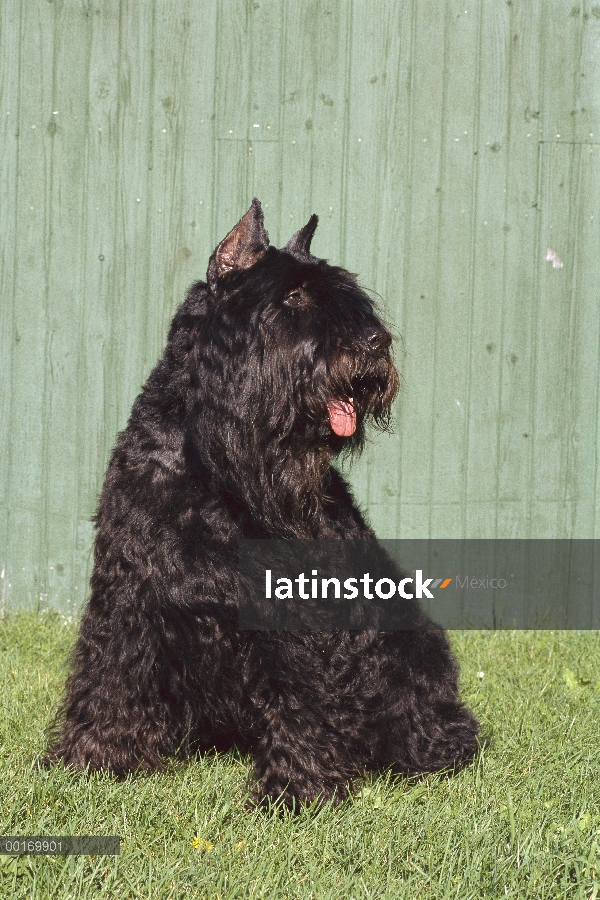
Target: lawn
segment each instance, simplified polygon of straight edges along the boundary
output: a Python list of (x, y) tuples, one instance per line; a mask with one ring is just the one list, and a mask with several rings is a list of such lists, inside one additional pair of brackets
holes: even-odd
[(119, 834), (122, 839), (119, 857), (0, 857), (0, 898), (69, 898), (341, 898), (522, 898), (600, 898), (600, 633), (531, 632), (453, 633), (452, 642), (461, 662), (463, 694), (493, 740), (474, 765), (452, 778), (435, 776), (412, 782), (383, 773), (367, 777), (356, 795), (336, 808), (304, 809), (298, 816), (247, 809), (251, 759), (235, 752), (173, 763), (165, 773), (117, 782), (103, 775), (84, 777), (62, 770), (38, 771), (34, 761), (44, 746), (44, 732), (61, 692), (67, 650), (74, 640), (75, 626), (56, 615), (13, 614), (0, 621), (0, 683), (3, 687), (0, 709), (0, 832), (5, 835)]

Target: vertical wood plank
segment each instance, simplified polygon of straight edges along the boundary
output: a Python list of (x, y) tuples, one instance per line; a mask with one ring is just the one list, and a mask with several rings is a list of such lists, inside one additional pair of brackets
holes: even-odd
[(529, 387), (534, 358), (533, 338), (538, 312), (537, 260), (540, 252), (539, 241), (540, 210), (543, 201), (538, 195), (539, 139), (541, 135), (541, 89), (543, 55), (541, 19), (544, 13), (544, 3), (536, 2), (511, 7), (510, 35), (511, 69), (507, 142), (508, 150), (506, 189), (506, 218), (503, 253), (502, 336), (497, 352), (500, 369), (500, 394), (498, 414), (498, 446), (496, 458), (497, 500), (496, 532), (500, 537), (525, 538), (529, 535), (530, 521), (527, 501), (532, 455), (532, 428), (533, 392)]
[(214, 219), (216, 228), (215, 241), (220, 240), (248, 207), (254, 194), (258, 197), (271, 217), (267, 224), (272, 242), (278, 241), (279, 206), (281, 191), (278, 173), (280, 165), (280, 131), (283, 53), (284, 7), (276, 0), (268, 0), (258, 3), (237, 0), (233, 3), (223, 2), (219, 5), (215, 83), (215, 106), (217, 143), (215, 180)]
[[(573, 251), (573, 277), (569, 308), (569, 327), (566, 335), (568, 359), (567, 364), (568, 386), (564, 400), (564, 437), (565, 445), (564, 470), (561, 480), (564, 502), (562, 528), (569, 537), (578, 538), (599, 537), (594, 532), (594, 521), (598, 508), (598, 405), (600, 397), (600, 307), (597, 300), (600, 295), (600, 273), (597, 262), (600, 256), (600, 145), (588, 146), (584, 144), (573, 148), (579, 175), (578, 183), (572, 184), (573, 222), (576, 235)], [(572, 522), (567, 517), (573, 503)]]
[[(282, 76), (282, 134), (280, 155), (281, 210), (279, 228), (279, 243), (285, 243), (292, 233), (304, 224), (314, 211), (322, 217), (321, 203), (317, 208), (313, 206), (311, 175), (311, 131), (313, 127), (312, 104), (317, 91), (316, 79), (317, 73), (314, 61), (315, 49), (320, 41), (332, 40), (325, 27), (330, 20), (323, 21), (323, 15), (317, 0), (300, 0), (293, 4), (286, 4), (283, 31), (283, 56), (285, 60)], [(324, 255), (330, 251), (316, 249), (325, 245), (320, 242), (319, 227), (313, 241), (313, 252)]]
[(574, 62), (578, 63), (579, 74), (578, 103), (574, 114), (576, 139), (583, 142), (598, 141), (600, 136), (600, 93), (597, 88), (600, 83), (600, 54), (598, 50), (600, 43), (600, 6), (593, 0), (584, 0), (582, 7), (583, 31), (579, 56)]
[(0, 295), (2, 299), (2, 314), (0, 318), (0, 382), (3, 386), (0, 392), (0, 421), (6, 425), (0, 429), (0, 518), (0, 569), (4, 568), (5, 580), (0, 583), (0, 591), (8, 584), (7, 560), (8, 542), (8, 512), (11, 501), (9, 460), (11, 453), (11, 431), (8, 425), (11, 421), (13, 352), (15, 337), (13, 322), (15, 293), (15, 270), (17, 261), (18, 169), (18, 124), (20, 53), (20, 8), (14, 4), (0, 7), (0, 140), (4, 151), (0, 156)]
[[(531, 374), (534, 394), (533, 429), (533, 453), (530, 488), (532, 517), (538, 534), (545, 537), (565, 537), (563, 514), (561, 477), (564, 473), (565, 436), (570, 429), (572, 411), (565, 402), (568, 391), (568, 344), (570, 309), (573, 299), (575, 223), (576, 212), (571, 190), (578, 194), (580, 187), (580, 157), (573, 144), (541, 144), (540, 185), (542, 200), (540, 253), (537, 261), (537, 272), (540, 289), (535, 338), (535, 367)], [(546, 249), (560, 256), (561, 267), (556, 267), (545, 259)]]
[(279, 234), (279, 224), (281, 216), (281, 196), (280, 183), (277, 174), (280, 162), (280, 142), (261, 140), (252, 142), (248, 146), (249, 178), (251, 185), (250, 194), (260, 199), (262, 204), (265, 218), (265, 225), (269, 234), (271, 244), (276, 247), (288, 240), (281, 240)]
[[(407, 167), (410, 54), (412, 43), (412, 7), (402, 3), (387, 3), (380, 16), (370, 15), (370, 6), (362, 0), (355, 0), (352, 24), (351, 66), (348, 106), (348, 184), (353, 187), (346, 201), (344, 223), (346, 264), (358, 274), (361, 282), (377, 302), (384, 320), (399, 324), (403, 298), (401, 280), (398, 276), (404, 253), (406, 193), (404, 173)], [(357, 496), (368, 512), (369, 519), (381, 537), (396, 535), (400, 466), (400, 435), (397, 429), (394, 435), (374, 435), (360, 463), (353, 467), (351, 475)], [(402, 355), (397, 345), (397, 357)]]
[(150, 101), (153, 91), (155, 5), (135, 0), (120, 5), (117, 113), (116, 125), (119, 147), (116, 170), (114, 174), (116, 190), (116, 215), (113, 250), (116, 276), (116, 295), (112, 298), (109, 336), (105, 347), (106, 421), (106, 435), (107, 449), (113, 445), (118, 431), (124, 427), (128, 419), (133, 401), (155, 361), (144, 345), (148, 319), (151, 314), (148, 301), (149, 287), (149, 274), (147, 242), (149, 215), (152, 207), (150, 169), (152, 162), (153, 107)]
[(84, 196), (83, 221), (80, 239), (82, 250), (82, 269), (80, 277), (83, 310), (79, 324), (79, 354), (77, 366), (77, 428), (73, 438), (77, 449), (78, 477), (76, 533), (74, 543), (73, 603), (81, 603), (87, 594), (92, 557), (93, 533), (92, 518), (118, 423), (109, 419), (109, 411), (114, 407), (113, 384), (107, 377), (106, 355), (110, 348), (114, 306), (126, 307), (126, 296), (122, 292), (115, 249), (115, 237), (117, 218), (117, 191), (116, 174), (119, 168), (119, 57), (121, 36), (119, 0), (109, 0), (94, 9), (90, 17), (86, 87), (85, 139), (79, 149), (84, 161)]
[(217, 27), (216, 67), (214, 84), (215, 100), (215, 132), (217, 139), (246, 140), (248, 136), (248, 105), (250, 101), (250, 83), (251, 51), (249, 40), (250, 25), (249, 18), (251, 14), (249, 0), (218, 0)]
[[(479, 54), (470, 53), (470, 48), (477, 45), (480, 33), (477, 7), (447, 0), (444, 54), (444, 92), (442, 101), (438, 184), (440, 197), (435, 321), (430, 324), (429, 333), (434, 344), (434, 388), (432, 409), (427, 413), (433, 417), (433, 450), (431, 462), (431, 489), (433, 505), (431, 516), (432, 535), (443, 537), (464, 533), (464, 498), (465, 492), (469, 393), (468, 370), (464, 362), (470, 358), (472, 325), (471, 292), (473, 245), (469, 233), (473, 217), (474, 117), (480, 68)], [(495, 58), (488, 56), (486, 61), (490, 79), (495, 68), (502, 69), (503, 62), (501, 49)], [(494, 23), (496, 35), (503, 30), (501, 12)]]
[(405, 537), (430, 537), (431, 471), (433, 428), (435, 319), (438, 297), (438, 266), (440, 193), (438, 189), (442, 148), (440, 110), (444, 91), (446, 10), (415, 1), (413, 5), (413, 59), (409, 92), (411, 133), (408, 167), (406, 248), (403, 270), (404, 296), (403, 335), (406, 352), (404, 370), (405, 388), (400, 397), (399, 416), (405, 438), (402, 444), (402, 486), (399, 531)]
[(467, 441), (465, 451), (463, 479), (465, 497), (463, 533), (467, 536), (491, 538), (495, 536), (498, 457), (498, 412), (500, 400), (500, 373), (503, 362), (502, 325), (505, 266), (505, 243), (507, 232), (507, 194), (511, 159), (509, 106), (513, 81), (513, 47), (511, 23), (512, 6), (483, 5), (478, 39), (480, 64), (479, 88), (473, 125), (475, 136), (473, 155), (475, 163), (475, 181), (468, 239), (470, 246), (472, 282), (469, 288), (470, 320), (467, 328), (470, 333), (470, 350), (468, 354), (468, 398), (466, 410)]
[(48, 325), (46, 302), (48, 286), (47, 279), (52, 221), (51, 197), (52, 193), (51, 138), (46, 128), (52, 104), (54, 12), (52, 5), (22, 4), (21, 9), (19, 91), (19, 106), (15, 116), (18, 134), (17, 219), (16, 243), (19, 248), (14, 277), (14, 342), (12, 377), (12, 404), (10, 426), (9, 478), (10, 508), (8, 519), (8, 553), (10, 580), (15, 603), (37, 607), (46, 601), (47, 586), (44, 558), (47, 508), (43, 492), (47, 481), (43, 466), (46, 458), (44, 420), (48, 396), (49, 371), (46, 358)]
[(250, 147), (247, 140), (232, 140), (224, 139), (215, 141), (215, 170), (214, 174), (215, 186), (213, 205), (213, 210), (215, 245), (229, 232), (248, 208), (252, 200), (250, 158)]
[(43, 414), (45, 431), (43, 470), (44, 521), (46, 525), (42, 561), (46, 569), (47, 604), (67, 608), (71, 602), (77, 514), (77, 443), (75, 439), (78, 421), (78, 356), (81, 351), (82, 289), (82, 246), (80, 236), (84, 229), (85, 156), (81, 151), (85, 138), (87, 88), (89, 53), (88, 40), (90, 15), (87, 7), (74, 3), (54, 4), (54, 64), (52, 90), (52, 108), (47, 110), (43, 124), (49, 140), (51, 182), (49, 199), (51, 222), (48, 239), (46, 306), (47, 316), (46, 347), (47, 387)]
[(249, 61), (250, 75), (248, 81), (249, 94), (247, 116), (246, 137), (253, 142), (271, 142), (280, 140), (282, 69), (285, 64), (285, 58), (282, 51), (284, 4), (279, 0), (261, 0), (248, 4), (248, 25)]
[(212, 4), (199, 4), (187, 0), (176, 7), (158, 4), (153, 72), (154, 95), (153, 99), (152, 166), (150, 177), (152, 188), (152, 203), (149, 208), (148, 237), (150, 277), (149, 294), (151, 306), (144, 343), (150, 359), (156, 359), (162, 351), (170, 321), (175, 309), (182, 301), (190, 284), (205, 275), (208, 256), (212, 250), (213, 158), (213, 136), (215, 56), (217, 7)]
[(599, 69), (597, 46), (600, 22), (596, 4), (589, 2), (578, 4), (563, 3), (558, 0), (543, 5), (544, 13), (540, 20), (543, 39), (543, 51), (545, 60), (543, 88), (543, 136), (546, 141), (557, 140), (578, 141), (587, 140), (589, 132), (593, 132), (599, 121), (599, 106), (597, 84)]
[(305, 223), (313, 212), (318, 213), (320, 221), (312, 246), (315, 254), (343, 264), (342, 227), (342, 187), (344, 176), (344, 138), (347, 125), (346, 82), (349, 60), (347, 50), (352, 9), (352, 3), (330, 4), (320, 0), (301, 0), (286, 7), (284, 47), (285, 67), (283, 81), (283, 142), (281, 168), (282, 200), (281, 242), (286, 241), (291, 234)]
[(598, 346), (597, 317), (585, 302), (590, 295), (581, 282), (580, 266), (587, 268), (587, 252), (581, 216), (593, 216), (597, 205), (596, 198), (584, 197), (584, 185), (590, 184), (585, 169), (592, 169), (588, 146), (560, 143), (542, 145), (541, 184), (545, 200), (542, 212), (542, 246), (555, 255), (553, 263), (540, 254), (538, 273), (540, 284), (540, 301), (536, 339), (536, 363), (534, 377), (535, 400), (533, 426), (533, 460), (531, 480), (532, 514), (538, 536), (567, 537), (573, 535), (578, 507), (583, 511), (587, 502), (577, 488), (592, 480), (596, 458), (581, 442), (581, 432), (591, 437), (595, 428), (589, 430), (596, 405), (594, 391), (588, 396), (589, 384), (587, 366), (583, 367), (584, 360), (597, 372)]

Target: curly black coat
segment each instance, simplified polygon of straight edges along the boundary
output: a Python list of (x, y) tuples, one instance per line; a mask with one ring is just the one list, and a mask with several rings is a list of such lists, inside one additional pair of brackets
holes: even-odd
[(160, 767), (167, 756), (236, 743), (254, 753), (259, 798), (283, 798), (286, 803), (345, 797), (361, 771), (388, 766), (399, 772), (422, 773), (465, 764), (477, 751), (478, 724), (458, 699), (457, 667), (443, 632), (432, 625), (425, 631), (247, 632), (238, 631), (238, 543), (240, 538), (373, 538), (344, 481), (330, 465), (339, 451), (360, 449), (368, 420), (385, 429), (398, 382), (390, 353), (391, 337), (352, 275), (309, 254), (316, 215), (279, 251), (269, 245), (258, 200), (211, 256), (206, 283), (196, 282), (174, 317), (163, 358), (151, 374), (114, 449), (99, 502), (91, 596), (82, 620), (63, 703), (45, 762), (59, 760), (78, 769), (108, 769), (117, 775)]

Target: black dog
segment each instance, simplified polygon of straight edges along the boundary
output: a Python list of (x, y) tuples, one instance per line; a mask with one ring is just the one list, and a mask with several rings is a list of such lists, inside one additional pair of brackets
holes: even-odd
[(151, 374), (112, 455), (98, 509), (92, 592), (75, 649), (64, 702), (46, 761), (60, 760), (78, 769), (108, 769), (117, 775), (160, 767), (166, 756), (235, 743), (253, 752), (260, 798), (283, 798), (286, 803), (345, 797), (360, 772), (388, 766), (399, 772), (422, 773), (465, 764), (477, 751), (478, 724), (457, 698), (457, 667), (443, 633), (434, 627), (419, 631), (238, 631), (238, 548), (240, 538), (373, 539), (346, 485), (330, 464), (339, 451), (360, 449), (367, 421), (385, 428), (399, 380), (390, 355), (391, 337), (352, 275), (309, 254), (316, 215), (280, 250), (270, 247), (259, 202), (254, 200), (250, 209), (216, 249), (209, 263), (207, 281), (196, 283), (173, 319), (164, 356)]

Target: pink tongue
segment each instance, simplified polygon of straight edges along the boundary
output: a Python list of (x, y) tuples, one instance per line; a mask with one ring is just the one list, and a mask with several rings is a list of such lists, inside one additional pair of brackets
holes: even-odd
[(333, 403), (328, 404), (328, 409), (331, 427), (336, 435), (344, 437), (349, 437), (356, 431), (356, 416), (352, 402), (346, 402), (338, 401)]

